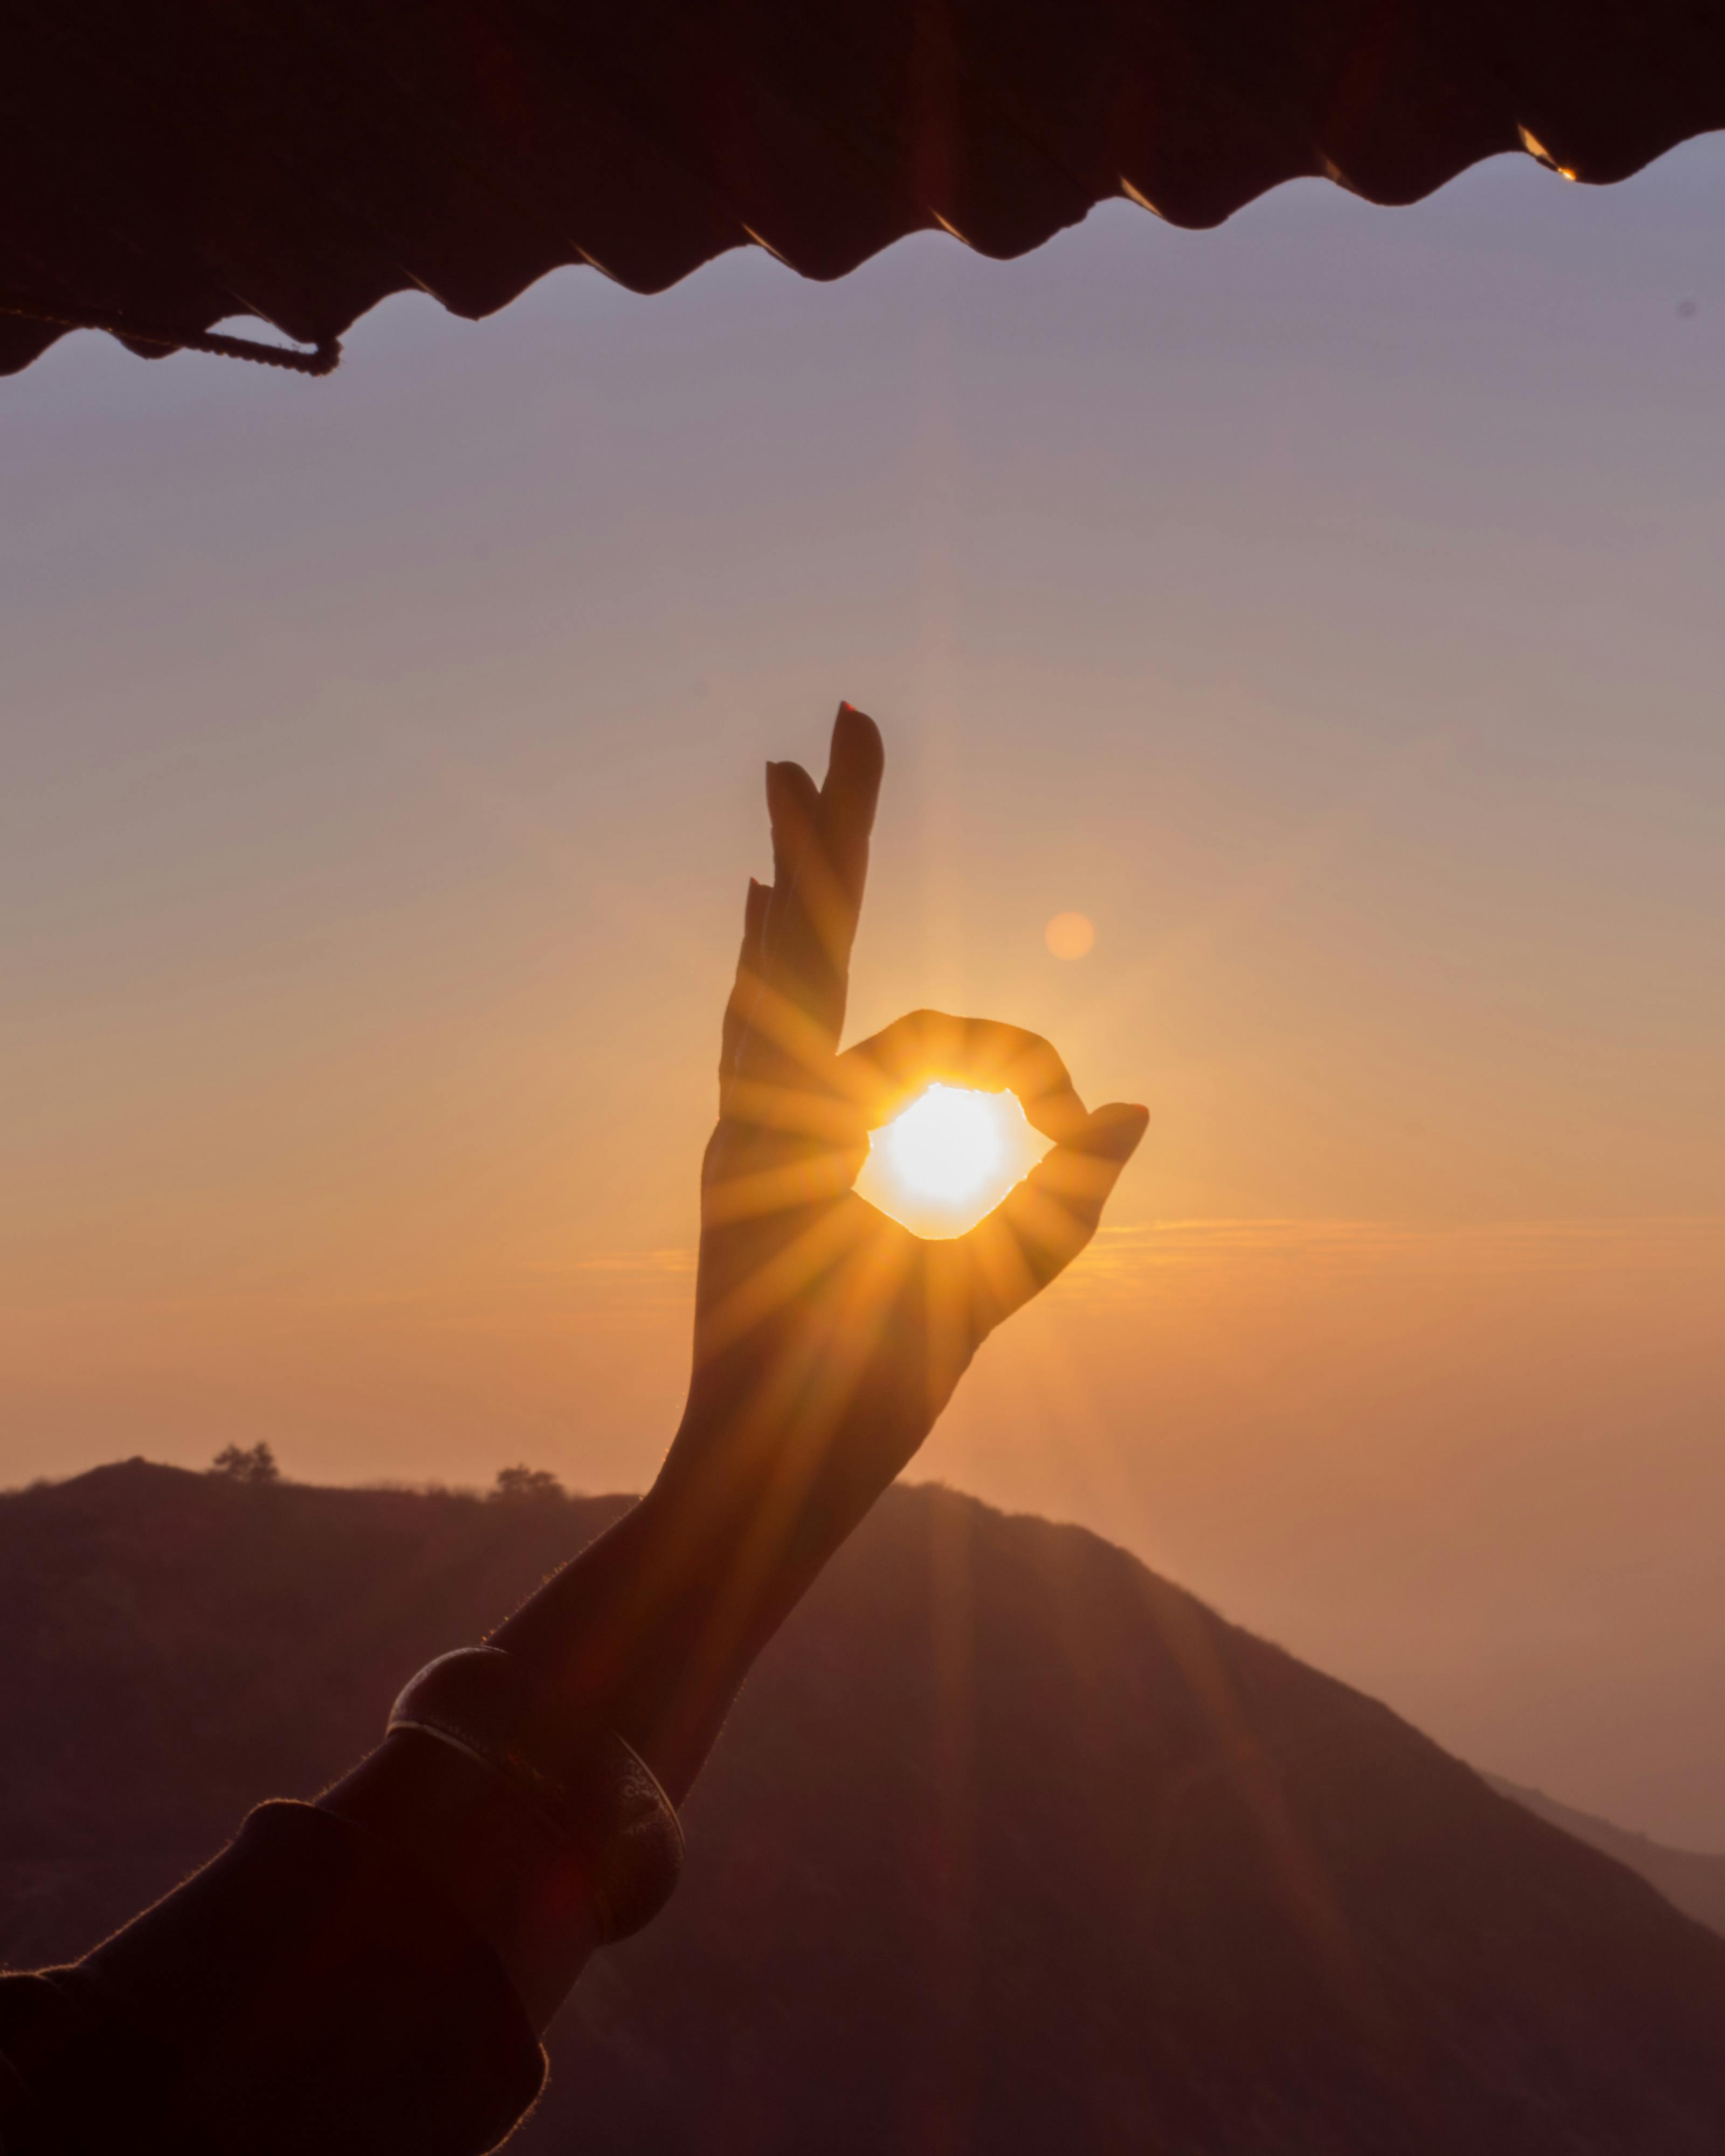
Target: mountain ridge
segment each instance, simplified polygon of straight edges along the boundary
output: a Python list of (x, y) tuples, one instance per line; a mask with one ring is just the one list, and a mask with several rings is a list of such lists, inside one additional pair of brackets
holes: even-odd
[(1567, 1833), (1621, 1862), (1648, 1881), (1672, 1905), (1716, 1931), (1725, 1934), (1725, 1855), (1681, 1849), (1565, 1804), (1538, 1789), (1525, 1787), (1488, 1773), (1484, 1778), (1491, 1787)]
[[(552, 2032), (551, 2088), (516, 2143), (524, 2156), (583, 2143), (649, 2156), (718, 2152), (1165, 2152), (1165, 2156), (1699, 2156), (1725, 2142), (1725, 1942), (1668, 1906), (1643, 1879), (1509, 1799), (1381, 1705), (1240, 1630), (1101, 1538), (925, 1486), (897, 1488), (846, 1547), (747, 1687), (689, 1809), (685, 1881), (660, 1923), (597, 1962)], [(218, 1844), (249, 1804), (267, 1794), (309, 1794), (374, 1741), (393, 1691), (429, 1656), (477, 1635), (630, 1501), (245, 1486), (134, 1461), (0, 1498), (0, 1702), (15, 1748), (0, 1794), (0, 1949), (20, 1962), (75, 1953)]]

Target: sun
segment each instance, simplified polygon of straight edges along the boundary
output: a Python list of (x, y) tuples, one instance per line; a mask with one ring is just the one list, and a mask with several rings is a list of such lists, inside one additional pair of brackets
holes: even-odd
[(891, 1123), (873, 1133), (870, 1158), (857, 1187), (861, 1195), (922, 1236), (947, 1237), (962, 1234), (1000, 1202), (1046, 1147), (1029, 1126), (1017, 1098), (1009, 1092), (988, 1093), (937, 1083), (931, 1085)]
[(1004, 1150), (997, 1116), (989, 1114), (990, 1096), (936, 1083), (876, 1137), (891, 1169), (911, 1193), (947, 1205), (973, 1198), (999, 1168)]

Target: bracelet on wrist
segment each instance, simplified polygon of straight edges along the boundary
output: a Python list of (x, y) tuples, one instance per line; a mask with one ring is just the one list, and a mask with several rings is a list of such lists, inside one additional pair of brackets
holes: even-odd
[(501, 1649), (481, 1646), (455, 1650), (431, 1661), (410, 1681), (391, 1708), (388, 1731), (419, 1731), (469, 1755), (506, 1782), (571, 1848), (590, 1880), (603, 1941), (620, 1940), (644, 1927), (669, 1900), (681, 1868), (685, 1840), (675, 1808), (650, 1770), (621, 1736), (559, 1712), (543, 1700), (516, 1658)]

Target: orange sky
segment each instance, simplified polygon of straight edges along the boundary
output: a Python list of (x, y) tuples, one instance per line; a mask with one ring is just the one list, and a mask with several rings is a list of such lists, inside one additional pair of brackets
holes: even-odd
[[(766, 871), (761, 759), (816, 753), (839, 695), (870, 706), (888, 731), (889, 773), (853, 1029), (923, 1002), (991, 1012), (1050, 1033), (1090, 1098), (1143, 1097), (1156, 1117), (1098, 1250), (985, 1358), (924, 1466), (999, 1501), (1088, 1521), (1294, 1649), (1373, 1689), (1479, 1763), (1677, 1839), (1725, 1848), (1725, 1585), (1718, 1584), (1725, 1229), (1722, 665), (1719, 143), (1702, 142), (1626, 188), (1587, 198), (1523, 163), (1484, 168), (1418, 211), (1381, 213), (1322, 187), (1285, 189), (1216, 235), (1178, 236), (1124, 207), (1014, 266), (917, 240), (829, 290), (740, 257), (645, 305), (572, 272), (479, 331), (393, 301), (323, 385), (185, 359), (147, 367), (81, 337), (0, 392), (0, 618), (8, 648), (0, 1237), (0, 1475), (61, 1473), (133, 1450), (190, 1462), (262, 1437), (301, 1476), (477, 1481), (523, 1457), (587, 1488), (639, 1484), (675, 1419), (713, 1040), (748, 873)], [(1063, 963), (1042, 932), (1070, 907), (1096, 921), (1095, 951)]]

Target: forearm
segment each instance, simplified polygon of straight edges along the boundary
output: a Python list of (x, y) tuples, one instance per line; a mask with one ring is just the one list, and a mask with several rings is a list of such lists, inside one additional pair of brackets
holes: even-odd
[[(546, 1727), (609, 1732), (638, 1754), (675, 1804), (685, 1797), (754, 1660), (829, 1553), (824, 1539), (778, 1533), (769, 1552), (760, 1538), (775, 1513), (750, 1476), (685, 1464), (736, 1460), (729, 1447), (696, 1442), (673, 1452), (678, 1462), (624, 1518), (571, 1560), (491, 1635), (488, 1645), (506, 1655), (533, 1694)], [(462, 1750), (414, 1731), (398, 1731), (320, 1801), (378, 1836), (422, 1871), (494, 1948), (536, 2029), (545, 2027), (599, 1940), (589, 1887), (567, 1845), (504, 1780)]]
[(554, 1576), (490, 1637), (521, 1664), (562, 1713), (593, 1719), (623, 1738), (649, 1767), (674, 1804), (685, 1798), (752, 1664), (814, 1580), (838, 1540), (772, 1481), (735, 1466), (735, 1450), (721, 1443), (684, 1444), (687, 1424), (665, 1469), (638, 1506)]

